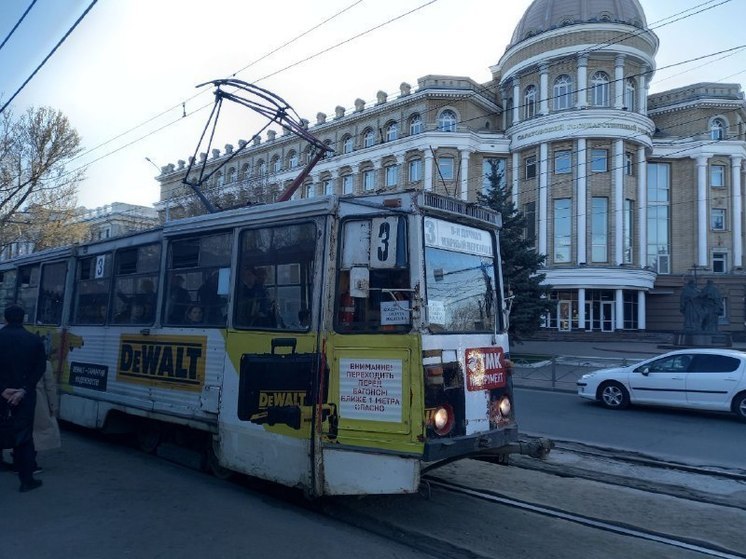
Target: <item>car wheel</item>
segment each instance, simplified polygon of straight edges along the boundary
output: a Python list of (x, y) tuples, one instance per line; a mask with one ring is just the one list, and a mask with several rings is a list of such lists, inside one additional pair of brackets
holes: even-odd
[(630, 402), (629, 398), (629, 394), (625, 387), (617, 382), (612, 381), (608, 382), (605, 382), (599, 387), (598, 398), (601, 404), (605, 407), (611, 409), (624, 409), (628, 407)]
[(746, 421), (746, 393), (742, 393), (737, 395), (733, 402), (733, 410), (741, 421)]

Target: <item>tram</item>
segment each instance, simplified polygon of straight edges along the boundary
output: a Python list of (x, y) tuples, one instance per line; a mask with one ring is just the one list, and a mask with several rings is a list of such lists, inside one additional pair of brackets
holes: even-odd
[(498, 238), (501, 217), (490, 209), (430, 192), (405, 191), (352, 197), (328, 196), (241, 208), (168, 222), (159, 228), (127, 236), (49, 250), (0, 263), (0, 301), (24, 306), (28, 328), (44, 338), (61, 392), (60, 419), (107, 432), (136, 432), (143, 448), (154, 451), (167, 440), (178, 440), (203, 452), (205, 466), (220, 475), (235, 471), (300, 489), (310, 496), (415, 492), (426, 468), (479, 453), (498, 453), (517, 441)]

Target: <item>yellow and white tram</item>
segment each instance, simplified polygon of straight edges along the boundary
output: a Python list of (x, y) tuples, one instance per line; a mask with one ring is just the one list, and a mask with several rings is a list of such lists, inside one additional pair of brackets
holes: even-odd
[(359, 197), (322, 197), (249, 207), (169, 222), (155, 230), (72, 247), (45, 251), (0, 264), (0, 302), (21, 304), (27, 312), (27, 327), (45, 337), (61, 390), (61, 418), (75, 424), (109, 431), (136, 430), (144, 447), (154, 450), (164, 436), (203, 446), (207, 463), (216, 471), (236, 471), (301, 489), (312, 495), (416, 492), (423, 469), (437, 463), (509, 447), (518, 437), (513, 410), (498, 238), (499, 215), (483, 207), (428, 192), (412, 191)]

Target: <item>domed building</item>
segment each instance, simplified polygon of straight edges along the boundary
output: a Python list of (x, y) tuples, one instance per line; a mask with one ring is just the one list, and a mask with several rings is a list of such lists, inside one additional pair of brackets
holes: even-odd
[[(474, 200), (490, 186), (485, 173), (497, 167), (503, 188), (509, 189), (516, 207), (528, 218), (527, 238), (534, 239), (537, 252), (547, 255), (545, 273), (557, 303), (556, 313), (546, 318), (545, 331), (555, 336), (626, 331), (674, 332), (682, 328), (678, 297), (686, 279), (713, 279), (724, 298), (719, 330), (735, 334), (744, 332), (744, 292), (742, 163), (746, 154), (746, 106), (740, 84), (699, 83), (649, 96), (648, 87), (655, 73), (658, 37), (648, 28), (644, 12), (638, 0), (534, 0), (521, 18), (503, 55), (491, 69), (493, 80), (482, 85), (466, 77), (431, 75), (419, 79), (416, 89), (403, 82), (396, 98), (379, 91), (373, 107), (358, 99), (352, 112), (339, 105), (331, 118), (320, 112), (310, 130), (336, 150), (316, 166), (297, 196), (358, 194), (388, 189), (423, 188)], [(202, 156), (208, 166), (231, 160), (213, 179), (216, 190), (271, 198), (291, 182), (310, 155), (300, 141), (288, 134), (273, 132)], [(186, 162), (162, 168), (160, 211), (173, 217), (184, 211), (189, 197), (182, 184)]]

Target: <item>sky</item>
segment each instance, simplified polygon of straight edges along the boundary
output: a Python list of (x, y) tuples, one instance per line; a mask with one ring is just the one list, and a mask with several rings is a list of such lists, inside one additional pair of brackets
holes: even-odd
[[(216, 79), (233, 77), (264, 87), (286, 100), (301, 116), (314, 124), (318, 111), (333, 116), (336, 105), (351, 109), (358, 97), (372, 106), (380, 89), (395, 97), (403, 81), (416, 88), (418, 78), (431, 74), (467, 76), (482, 84), (492, 78), (489, 68), (498, 62), (530, 0), (279, 0), (272, 2), (237, 0), (100, 0), (10, 104), (16, 115), (33, 106), (50, 106), (64, 113), (82, 138), (83, 154), (68, 164), (68, 169), (86, 168), (86, 180), (79, 185), (78, 203), (92, 209), (115, 201), (149, 206), (159, 200), (158, 168), (193, 155), (213, 103), (212, 88), (195, 86)], [(746, 83), (746, 49), (670, 68), (663, 67), (745, 44), (746, 0), (641, 0), (648, 24), (661, 39), (651, 93), (701, 82)], [(7, 102), (90, 5), (92, 0), (38, 0), (0, 51), (0, 107)], [(215, 137), (215, 148), (251, 138), (263, 124), (247, 108), (233, 107), (222, 114)], [(4, 41), (33, 0), (0, 0), (0, 42)], [(697, 5), (703, 11), (673, 22), (669, 18)]]

